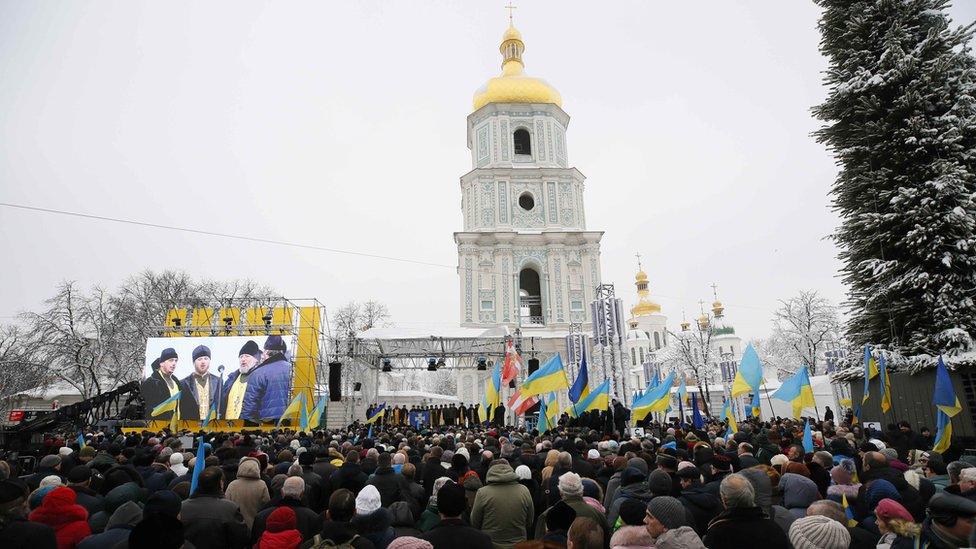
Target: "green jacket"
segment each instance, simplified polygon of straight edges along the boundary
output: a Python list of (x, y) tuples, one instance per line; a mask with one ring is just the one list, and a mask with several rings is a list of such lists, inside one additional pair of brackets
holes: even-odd
[(531, 534), (530, 530), (534, 519), (534, 508), (531, 495), (528, 489), (519, 483), (516, 475), (509, 465), (503, 463), (492, 466), (488, 471), (486, 477), (487, 484), (477, 491), (471, 513), (471, 525), (492, 537), (494, 549), (509, 549), (517, 543), (526, 540)]

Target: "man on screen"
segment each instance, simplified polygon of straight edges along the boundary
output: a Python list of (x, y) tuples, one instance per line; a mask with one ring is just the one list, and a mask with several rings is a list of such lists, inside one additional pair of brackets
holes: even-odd
[[(160, 357), (154, 359), (151, 364), (153, 372), (141, 385), (141, 394), (145, 404), (145, 415), (148, 419), (152, 409), (182, 389), (181, 385), (173, 375), (178, 361), (178, 356), (174, 348), (166, 348), (161, 351)], [(182, 419), (187, 410), (192, 410), (194, 403), (192, 397), (184, 391), (181, 395), (179, 407)], [(173, 412), (167, 412), (154, 419), (169, 420)]]
[(186, 389), (193, 397), (195, 404), (193, 411), (182, 410), (182, 419), (193, 419), (197, 420), (206, 418), (212, 405), (219, 398), (220, 382), (219, 377), (209, 372), (211, 361), (211, 351), (207, 346), (199, 345), (192, 352), (194, 371), (181, 381)]
[(232, 372), (224, 384), (221, 407), (221, 417), (225, 419), (240, 419), (242, 410), (244, 397), (247, 387), (250, 374), (262, 359), (262, 353), (257, 344), (252, 340), (248, 340), (239, 351), (239, 370)]
[(278, 418), (282, 415), (289, 402), (292, 368), (285, 356), (286, 348), (284, 340), (279, 335), (273, 335), (268, 337), (264, 345), (263, 361), (250, 373), (244, 396), (241, 414), (241, 418), (256, 421), (263, 419)]

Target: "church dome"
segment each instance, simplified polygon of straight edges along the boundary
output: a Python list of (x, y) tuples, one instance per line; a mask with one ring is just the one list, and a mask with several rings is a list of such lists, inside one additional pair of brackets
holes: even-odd
[(490, 103), (546, 103), (562, 106), (562, 98), (558, 91), (542, 79), (528, 76), (524, 72), (522, 57), (524, 46), (520, 32), (511, 23), (504, 35), (499, 49), (503, 56), (502, 75), (492, 78), (474, 93), (473, 109), (477, 110)]
[(652, 314), (657, 314), (661, 312), (661, 305), (649, 299), (649, 293), (648, 274), (640, 267), (635, 277), (635, 285), (637, 288), (639, 298), (638, 303), (631, 308), (631, 315), (634, 317), (646, 316)]

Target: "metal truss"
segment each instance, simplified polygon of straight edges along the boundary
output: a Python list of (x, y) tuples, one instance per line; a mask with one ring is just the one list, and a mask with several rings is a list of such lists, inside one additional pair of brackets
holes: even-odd
[(384, 359), (388, 359), (394, 369), (427, 369), (431, 357), (438, 363), (437, 369), (475, 369), (482, 358), (489, 363), (504, 357), (506, 337), (464, 338), (432, 336), (425, 338), (388, 338), (380, 339), (358, 338), (337, 341), (337, 348), (344, 352), (345, 356), (352, 359), (358, 364), (371, 369), (381, 369)]

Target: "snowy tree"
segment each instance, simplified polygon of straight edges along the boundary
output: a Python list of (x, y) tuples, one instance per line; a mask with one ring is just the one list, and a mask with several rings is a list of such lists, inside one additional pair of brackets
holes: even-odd
[(676, 332), (670, 332), (670, 343), (657, 359), (663, 366), (672, 368), (678, 373), (679, 379), (690, 373), (694, 379), (700, 395), (705, 395), (701, 403), (705, 414), (710, 415), (708, 404), (711, 400), (709, 383), (716, 380), (715, 371), (717, 367), (715, 362), (719, 357), (714, 357), (711, 343), (714, 332), (711, 328), (712, 318), (708, 315), (703, 314), (699, 320), (692, 323), (693, 329)]
[(976, 107), (973, 100), (975, 66), (969, 45), (974, 26), (952, 28), (945, 12), (949, 0), (816, 0), (824, 10), (819, 25), (822, 34), (821, 51), (830, 59), (824, 82), (830, 87), (828, 98), (813, 111), (826, 124), (815, 135), (834, 154), (841, 169), (832, 189), (834, 209), (841, 215), (841, 225), (833, 236), (840, 248), (843, 281), (847, 284), (850, 315), (846, 333), (853, 344), (876, 343), (909, 354), (945, 352), (969, 343), (976, 328), (976, 134)]
[(359, 303), (355, 301), (351, 301), (340, 307), (334, 312), (332, 321), (335, 332), (340, 337), (345, 337), (349, 334), (355, 334), (379, 326), (390, 318), (388, 308), (382, 303), (373, 300), (363, 303)]
[(794, 370), (805, 364), (809, 369), (810, 375), (817, 375), (825, 351), (836, 346), (839, 342), (840, 324), (837, 310), (834, 305), (814, 291), (801, 291), (796, 296), (780, 301), (780, 307), (775, 311), (770, 339), (773, 345), (768, 347), (777, 348), (786, 355), (778, 358), (786, 362), (791, 362)]
[[(27, 343), (28, 337), (18, 326), (1, 326), (0, 331), (0, 402), (6, 402), (7, 398), (16, 394), (31, 389), (46, 388), (50, 380), (36, 360), (34, 349)], [(0, 406), (0, 410), (7, 412), (6, 406)]]

